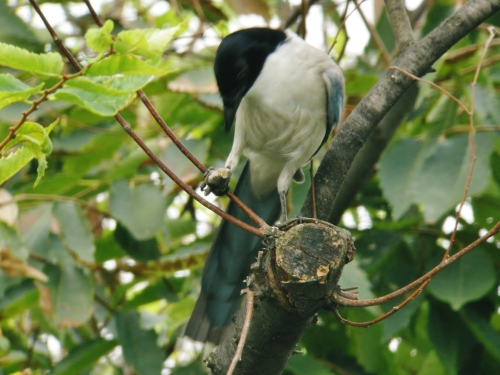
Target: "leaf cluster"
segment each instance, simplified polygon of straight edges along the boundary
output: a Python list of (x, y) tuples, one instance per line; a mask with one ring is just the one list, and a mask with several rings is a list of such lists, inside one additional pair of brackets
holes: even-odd
[[(89, 27), (90, 15), (72, 16), (70, 2), (57, 2), (76, 31), (81, 29), (72, 51), (84, 69), (74, 72), (44, 33), (18, 15), (26, 5), (0, 6), (0, 339), (0, 374), (16, 374), (29, 367), (33, 374), (160, 374), (205, 374), (193, 346), (175, 346), (198, 295), (201, 271), (218, 219), (186, 195), (161, 172), (117, 124), (113, 116), (119, 112), (156, 155), (184, 181), (195, 189), (202, 177), (158, 127), (137, 100), (137, 90), (143, 89), (172, 130), (204, 165), (220, 166), (229, 152), (232, 136), (224, 134), (220, 106), (212, 71), (214, 41), (206, 29), (208, 21), (218, 37), (226, 34), (231, 21), (239, 14), (257, 13), (267, 20), (272, 14), (283, 20), (290, 11), (282, 2), (247, 1), (217, 2), (170, 2), (166, 9), (128, 2), (104, 2), (100, 16), (110, 18), (102, 28)], [(419, 83), (419, 95), (373, 170), (359, 185), (359, 190), (339, 223), (353, 233), (357, 250), (356, 260), (346, 267), (340, 283), (344, 287), (358, 286), (361, 299), (381, 296), (411, 282), (438, 263), (449, 244), (456, 210), (464, 190), (472, 152), (467, 114), (449, 97), (424, 83)], [(437, 275), (421, 295), (398, 313), (367, 330), (343, 325), (330, 313), (322, 313), (300, 342), (300, 353), (291, 358), (285, 374), (474, 374), (495, 373), (500, 365), (499, 315), (500, 239), (497, 235)], [(471, 243), (500, 219), (500, 83), (499, 44), (496, 37), (488, 50), (475, 87), (474, 128), (474, 171), (452, 248), (452, 253)], [(480, 28), (463, 39), (435, 65), (435, 72), (426, 75), (469, 107), (472, 101), (471, 83), (488, 33)], [(373, 85), (384, 67), (381, 46), (370, 42), (354, 66), (341, 60), (346, 75), (349, 113)], [(454, 7), (453, 1), (436, 0), (416, 28), (424, 34), (435, 28)], [(394, 305), (339, 310), (352, 321), (371, 320)], [(393, 52), (396, 44), (385, 13), (375, 28), (387, 51)], [(345, 10), (329, 1), (321, 3), (325, 24), (339, 25)], [(292, 215), (299, 212), (310, 184), (292, 186)], [(343, 56), (350, 37), (344, 29), (336, 40), (335, 56)], [(126, 23), (125, 3), (138, 13), (136, 20)], [(64, 42), (73, 36), (59, 31)], [(499, 27), (499, 16), (489, 22)]]

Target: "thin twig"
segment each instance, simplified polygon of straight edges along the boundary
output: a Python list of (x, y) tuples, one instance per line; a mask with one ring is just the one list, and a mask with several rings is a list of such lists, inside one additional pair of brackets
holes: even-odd
[(69, 202), (71, 202), (81, 206), (89, 210), (109, 218), (112, 216), (109, 212), (101, 210), (96, 206), (86, 201), (79, 199), (75, 197), (63, 196), (47, 194), (19, 194), (14, 197), (11, 201), (1, 202), (0, 207), (4, 204), (8, 204), (12, 202), (16, 202), (36, 200), (43, 201)]
[[(348, 15), (347, 13), (348, 9), (349, 1), (346, 2), (346, 8), (345, 8), (343, 16), (341, 17), (342, 21), (338, 28), (337, 32), (330, 47), (328, 51), (328, 54), (330, 54), (337, 42), (339, 36), (342, 29), (345, 29), (346, 34), (347, 36), (347, 31), (345, 28), (345, 25), (349, 17), (367, 0), (361, 0), (360, 2), (355, 4), (355, 8), (350, 11)], [(339, 61), (342, 55), (343, 54), (339, 54)], [(348, 43), (344, 43), (343, 49), (345, 49), (345, 45)]]
[[(209, 202), (198, 194), (188, 185), (183, 181), (168, 168), (153, 152), (133, 130), (129, 123), (118, 113), (114, 117), (131, 138), (140, 146), (146, 154), (170, 179), (201, 204), (231, 223), (257, 236), (263, 236), (262, 231), (258, 228), (252, 226), (228, 214), (223, 210)], [(55, 31), (43, 15), (35, 0), (30, 0), (30, 2), (44, 22), (47, 29), (52, 37), (60, 40)], [(80, 71), (83, 69), (63, 43), (57, 45), (58, 46), (71, 63), (76, 70)], [(267, 223), (264, 227), (268, 227)]]
[(336, 295), (332, 296), (332, 302), (341, 306), (358, 307), (364, 307), (377, 305), (388, 302), (393, 299), (402, 295), (412, 290), (433, 277), (444, 268), (448, 266), (471, 251), (478, 246), (493, 236), (500, 232), (500, 220), (485, 234), (467, 246), (445, 260), (436, 266), (428, 272), (416, 280), (402, 288), (399, 289), (382, 297), (366, 300), (353, 300)]
[[(405, 287), (398, 290), (383, 297), (371, 300), (371, 301), (380, 300), (377, 304), (389, 301), (417, 287), (419, 288), (415, 291), (399, 305), (395, 307), (390, 311), (375, 319), (369, 322), (358, 323), (345, 321), (336, 311), (336, 315), (344, 322), (361, 327), (370, 325), (382, 320), (396, 312), (419, 294), (431, 280), (434, 275), (442, 269), (474, 248), (479, 244), (479, 239), (473, 243), (478, 242), (478, 243), (467, 251), (468, 247), (460, 251), (451, 258), (449, 254), (453, 245), (458, 228), (459, 219), (467, 196), (472, 176), (475, 160), (475, 151), (473, 114), (475, 101), (475, 87), (484, 58), (491, 42), (495, 35), (493, 27), (489, 27), (488, 30), (490, 34), (484, 46), (484, 49), (477, 65), (476, 72), (472, 83), (471, 106), (470, 110), (460, 101), (450, 93), (439, 86), (429, 81), (424, 80), (396, 67), (391, 67), (409, 76), (413, 79), (425, 82), (438, 89), (459, 104), (469, 116), (469, 130), (470, 138), (471, 158), (467, 178), (462, 197), (459, 207), (455, 215), (455, 223), (454, 228), (450, 237), (450, 243), (443, 256), (442, 260), (439, 265), (425, 275)], [(359, 306), (356, 301), (345, 299), (345, 302), (349, 301), (345, 306)], [(496, 228), (496, 231), (500, 230), (500, 221), (492, 230)]]
[(0, 155), (4, 154), (3, 153), (3, 149), (7, 144), (11, 140), (15, 138), (17, 130), (25, 123), (29, 115), (37, 110), (39, 105), (46, 100), (49, 95), (57, 90), (62, 87), (67, 80), (77, 77), (83, 74), (81, 71), (77, 73), (72, 75), (63, 75), (61, 80), (53, 86), (51, 88), (43, 90), (41, 97), (33, 101), (31, 107), (25, 111), (23, 111), (21, 117), (15, 125), (9, 128), (9, 132), (5, 138), (0, 144)]
[(358, 0), (353, 0), (354, 4), (355, 4), (362, 19), (365, 25), (369, 31), (371, 37), (376, 48), (380, 51), (383, 64), (387, 67), (391, 65), (391, 58), (378, 32), (374, 26), (369, 22), (364, 13), (360, 7), (361, 3), (358, 3)]
[[(442, 134), (445, 136), (452, 134), (458, 134), (469, 133), (469, 125), (457, 125), (444, 130)], [(500, 125), (476, 125), (475, 128), (475, 132), (496, 132), (500, 131)]]
[[(302, 5), (301, 5), (294, 7), (294, 8), (292, 12), (287, 19), (282, 22), (280, 28), (284, 30), (285, 29), (291, 26), (299, 17), (303, 12)], [(310, 0), (307, 4), (307, 10), (309, 10), (311, 6), (318, 2), (318, 0)]]
[[(141, 89), (137, 93), (139, 97), (160, 127), (176, 146), (189, 160), (194, 165), (203, 173), (205, 173), (207, 169), (183, 144), (177, 137), (175, 134), (160, 116), (147, 96)], [(269, 227), (266, 222), (257, 215), (235, 195), (229, 191), (227, 195), (245, 214), (261, 228), (265, 228)], [(94, 20), (99, 27), (104, 26), (102, 21), (93, 8), (89, 0), (84, 0)]]
[(469, 109), (458, 99), (446, 90), (441, 87), (433, 82), (416, 76), (396, 66), (390, 66), (389, 69), (393, 69), (398, 71), (411, 78), (416, 81), (419, 81), (428, 84), (437, 89), (454, 101), (468, 114), (470, 113)]
[(249, 289), (244, 289), (247, 296), (246, 305), (246, 313), (245, 318), (237, 347), (226, 375), (232, 375), (239, 361), (241, 361), (241, 358), (243, 350), (249, 330), (252, 316), (254, 307), (254, 299), (255, 293)]

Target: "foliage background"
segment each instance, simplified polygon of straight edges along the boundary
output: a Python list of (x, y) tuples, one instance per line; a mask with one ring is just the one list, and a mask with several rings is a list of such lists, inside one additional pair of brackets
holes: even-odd
[[(0, 375), (31, 369), (34, 374), (205, 374), (198, 347), (178, 341), (200, 288), (199, 277), (218, 219), (177, 188), (146, 156), (111, 117), (102, 115), (103, 92), (92, 100), (82, 94), (83, 103), (57, 92), (28, 118), (46, 127), (59, 118), (50, 135), (52, 146), (45, 175), (36, 186), (38, 161), (31, 161), (0, 187), (0, 230)], [(470, 161), (469, 119), (460, 106), (434, 87), (420, 83), (418, 97), (379, 161), (339, 222), (356, 236), (357, 259), (345, 268), (341, 285), (359, 287), (361, 298), (380, 296), (414, 280), (437, 263), (448, 246), (456, 209), (464, 190)], [(416, 300), (388, 319), (365, 330), (340, 324), (331, 313), (322, 313), (300, 342), (300, 354), (292, 357), (285, 374), (494, 374), (500, 367), (499, 235), (439, 274)], [(221, 165), (230, 150), (232, 136), (224, 134), (220, 105), (211, 68), (217, 40), (240, 25), (272, 19), (274, 24), (289, 17), (289, 5), (282, 1), (232, 1), (225, 2), (191, 1), (104, 2), (98, 11), (102, 19), (114, 20), (114, 31), (150, 27), (180, 27), (175, 41), (163, 55), (162, 72), (143, 88), (165, 121), (205, 165)], [(499, 40), (497, 36), (489, 48), (475, 88), (475, 165), (468, 198), (458, 225), (453, 252), (474, 241), (500, 219), (500, 85)], [(376, 6), (380, 17), (371, 30), (384, 44), (369, 42), (361, 56), (346, 56), (342, 51), (351, 41), (345, 31), (340, 33), (333, 54), (340, 59), (346, 76), (348, 100), (347, 114), (374, 84), (385, 69), (396, 44), (382, 6)], [(488, 31), (481, 27), (462, 40), (434, 66), (436, 71), (426, 76), (470, 107), (474, 74)], [(27, 1), (1, 2), (0, 7), (0, 41), (38, 53), (58, 50)], [(176, 149), (137, 99), (120, 112), (136, 132), (182, 179), (195, 188), (202, 176)], [(58, 33), (80, 59), (95, 57), (82, 36), (95, 25), (82, 3), (41, 1), (46, 14), (62, 9), (66, 21), (54, 24)], [(427, 34), (458, 6), (450, 0), (423, 3), (425, 13), (414, 22), (417, 36)], [(333, 40), (346, 4), (323, 1), (313, 10), (321, 16), (328, 45)], [(30, 103), (19, 100), (0, 109), (0, 140), (4, 139)], [(1, 73), (11, 73), (31, 88), (43, 83), (50, 88), (56, 81), (22, 69), (6, 68)], [(341, 310), (347, 318), (357, 321), (372, 319), (393, 306)], [(293, 210), (298, 213), (309, 183), (292, 187)], [(498, 27), (500, 20), (498, 14), (489, 21)], [(2, 80), (1, 92), (10, 92)], [(224, 198), (215, 202), (224, 207)]]

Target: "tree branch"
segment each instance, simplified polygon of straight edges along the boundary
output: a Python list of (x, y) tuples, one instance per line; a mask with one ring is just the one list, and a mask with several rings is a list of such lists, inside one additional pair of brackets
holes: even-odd
[[(388, 70), (340, 127), (339, 131), (333, 140), (315, 176), (315, 186), (318, 218), (324, 220), (329, 218), (335, 201), (347, 174), (357, 154), (368, 139), (372, 131), (383, 118), (413, 83), (412, 79), (402, 73)], [(432, 64), (438, 60), (446, 51), (485, 20), (500, 9), (500, 0), (471, 0), (463, 6), (420, 41), (410, 46), (399, 54), (392, 64), (419, 77), (430, 71)], [(300, 212), (304, 216), (311, 216), (311, 198), (310, 191)]]
[(385, 0), (385, 3), (389, 17), (390, 22), (396, 38), (399, 49), (401, 51), (408, 47), (410, 45), (414, 43), (414, 39), (412, 29), (408, 15), (406, 9), (402, 0)]
[[(259, 254), (257, 261), (252, 267), (253, 273), (250, 277), (249, 287), (255, 294), (253, 309), (246, 340), (241, 357), (234, 369), (233, 375), (253, 374), (266, 375), (275, 375), (281, 373), (293, 352), (298, 341), (312, 321), (315, 313), (320, 309), (328, 307), (328, 296), (335, 290), (343, 268), (354, 256), (354, 249), (349, 232), (326, 223), (317, 222), (296, 225), (279, 238), (271, 238), (276, 241), (266, 251)], [(242, 338), (244, 331), (242, 327), (246, 319), (246, 308), (241, 308), (237, 314), (232, 332), (207, 359), (207, 365), (212, 371), (212, 375), (226, 375), (236, 351), (237, 344)], [(314, 247), (314, 252), (307, 250)]]

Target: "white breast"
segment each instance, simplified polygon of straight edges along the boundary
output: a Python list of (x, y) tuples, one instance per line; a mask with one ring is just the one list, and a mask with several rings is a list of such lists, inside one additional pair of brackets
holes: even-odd
[(306, 43), (293, 34), (273, 54), (269, 55), (258, 78), (241, 102), (236, 117), (235, 142), (242, 142), (242, 153), (250, 160), (253, 189), (258, 193), (265, 194), (275, 187), (280, 174), (284, 168), (292, 169), (291, 174), (308, 162), (319, 147), (325, 135), (327, 118), (326, 117), (327, 93), (322, 74), (326, 69), (339, 68), (327, 55)]

